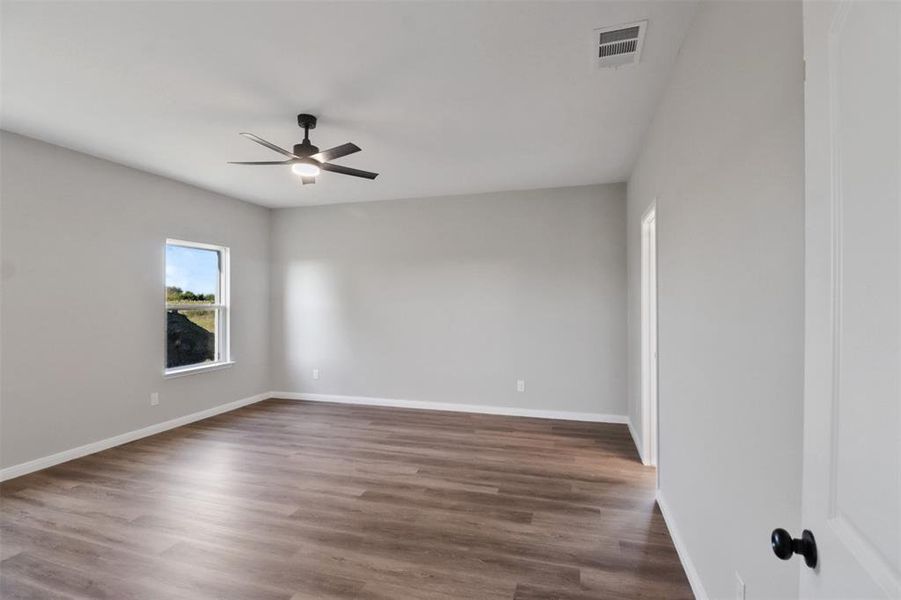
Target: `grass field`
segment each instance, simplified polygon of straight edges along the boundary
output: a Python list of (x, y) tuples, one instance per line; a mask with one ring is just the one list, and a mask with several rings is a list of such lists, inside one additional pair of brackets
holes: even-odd
[[(199, 295), (189, 291), (185, 291), (178, 287), (170, 286), (166, 288), (166, 300), (167, 304), (190, 305), (197, 305), (198, 308), (215, 301), (215, 296), (211, 294), (205, 295)], [(211, 333), (215, 333), (216, 325), (216, 310), (204, 310), (182, 309), (177, 312), (184, 315), (187, 319)]]
[(211, 333), (215, 333), (216, 315), (214, 310), (183, 310), (178, 311), (191, 321)]

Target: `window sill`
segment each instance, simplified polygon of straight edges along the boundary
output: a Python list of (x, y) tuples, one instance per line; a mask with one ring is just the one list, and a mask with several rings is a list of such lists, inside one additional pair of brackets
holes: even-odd
[(166, 379), (190, 375), (229, 368), (235, 364), (235, 361), (221, 361), (219, 362), (202, 364), (194, 366), (171, 369), (164, 370), (163, 375)]

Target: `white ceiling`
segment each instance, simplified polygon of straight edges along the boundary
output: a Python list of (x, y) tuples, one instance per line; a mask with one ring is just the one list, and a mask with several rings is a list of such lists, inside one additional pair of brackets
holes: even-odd
[[(3, 128), (267, 206), (293, 206), (625, 181), (694, 11), (694, 2), (657, 2), (15, 2), (3, 1), (0, 124)], [(324, 173), (316, 185), (303, 186), (285, 167), (230, 167), (228, 160), (278, 160), (282, 157), (237, 135), (246, 130), (287, 148), (303, 139), (295, 118), (300, 111), (319, 115), (319, 126), (310, 137), (322, 149), (352, 140), (364, 151), (334, 162), (381, 173), (375, 181)], [(593, 28), (649, 18), (642, 63), (617, 70), (600, 70), (594, 66)]]

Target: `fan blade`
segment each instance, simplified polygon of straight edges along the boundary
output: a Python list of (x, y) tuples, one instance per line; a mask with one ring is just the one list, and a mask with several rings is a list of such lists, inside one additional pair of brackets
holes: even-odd
[(348, 175), (370, 179), (374, 179), (379, 175), (376, 173), (369, 172), (338, 165), (327, 163), (323, 163), (319, 165), (322, 170)]
[(251, 133), (243, 132), (239, 134), (261, 145), (291, 158), (299, 158), (290, 152), (271, 143)]
[(361, 149), (353, 143), (348, 143), (319, 152), (309, 157), (321, 162), (330, 161), (360, 151)]
[(286, 161), (273, 161), (251, 162), (247, 162), (229, 161), (228, 164), (245, 165), (289, 165), (293, 163), (293, 160)]
[(311, 184), (315, 184), (316, 182), (316, 178), (314, 177), (303, 177), (302, 175), (301, 180), (303, 185)]

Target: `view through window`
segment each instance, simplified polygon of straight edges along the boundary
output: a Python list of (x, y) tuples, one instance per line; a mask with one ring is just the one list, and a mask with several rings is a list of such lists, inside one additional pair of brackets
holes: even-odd
[(167, 372), (176, 372), (181, 369), (228, 361), (227, 334), (228, 330), (227, 273), (227, 248), (184, 241), (168, 240), (166, 246), (166, 279), (167, 347), (166, 366)]

